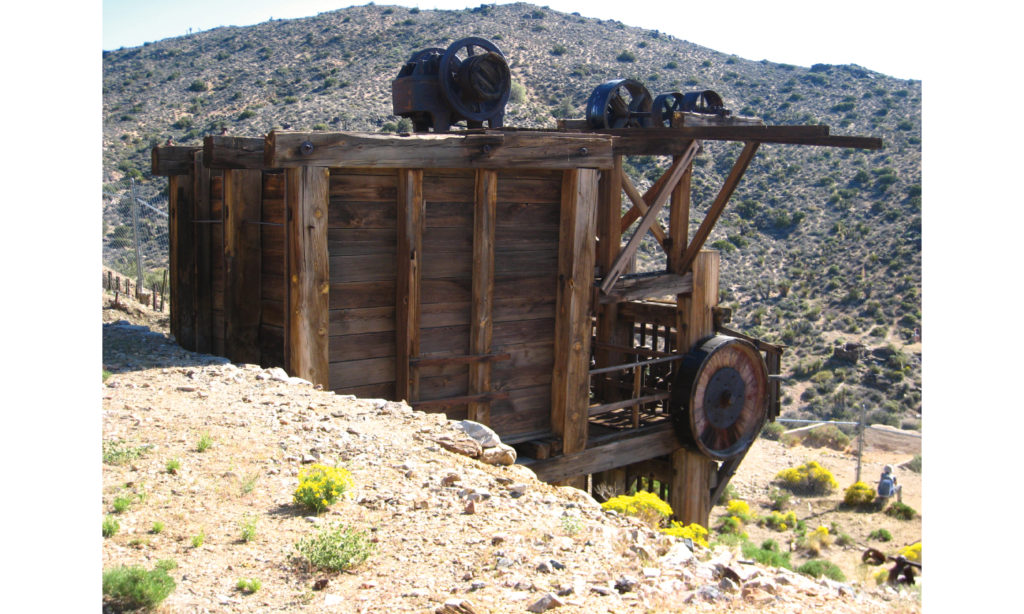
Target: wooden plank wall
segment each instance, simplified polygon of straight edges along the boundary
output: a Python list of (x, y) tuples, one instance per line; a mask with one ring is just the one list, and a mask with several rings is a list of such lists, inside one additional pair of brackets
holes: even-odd
[(285, 341), (287, 290), (285, 271), (286, 246), (284, 188), (284, 171), (264, 171), (262, 179), (262, 198), (260, 231), (261, 253), (261, 285), (260, 302), (261, 308), (259, 331), (261, 356), (260, 363), (262, 367), (285, 366)]
[[(209, 224), (209, 274), (211, 299), (210, 304), (211, 314), (210, 319), (212, 323), (210, 350), (213, 355), (226, 356), (225, 331), (225, 271), (223, 223)], [(223, 220), (223, 171), (211, 169), (209, 210), (211, 220)]]
[[(503, 436), (549, 430), (555, 298), (558, 269), (558, 245), (562, 171), (516, 171), (497, 174), (491, 353), (510, 355), (510, 359), (491, 364), (491, 389), (509, 396), (491, 403), (490, 424)], [(328, 246), (330, 261), (330, 387), (338, 392), (366, 397), (396, 398), (396, 226), (399, 171), (331, 169), (328, 221)], [(425, 358), (460, 357), (475, 353), (470, 346), (472, 302), (475, 170), (424, 170), (422, 181), (424, 216), (420, 265), (419, 356)], [(436, 400), (470, 394), (468, 364), (421, 365), (414, 400)], [(466, 405), (443, 408), (451, 418), (465, 417), (469, 409)]]

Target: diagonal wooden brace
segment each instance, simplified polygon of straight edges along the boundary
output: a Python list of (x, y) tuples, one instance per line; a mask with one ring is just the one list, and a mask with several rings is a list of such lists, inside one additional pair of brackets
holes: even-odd
[[(624, 169), (621, 173), (621, 180), (623, 189), (633, 203), (633, 207), (638, 210), (641, 215), (646, 213), (649, 209), (644, 195), (641, 195), (639, 191), (631, 182)], [(665, 234), (663, 229), (659, 223), (655, 222), (649, 229), (661, 245), (665, 250)]]
[(699, 141), (692, 141), (682, 156), (677, 159), (666, 173), (667, 177), (657, 195), (642, 219), (636, 231), (627, 244), (621, 251), (602, 282), (601, 290), (604, 294), (608, 294), (615, 283), (625, 270), (629, 261), (638, 248), (642, 239), (655, 222), (662, 206), (669, 198), (673, 189), (692, 162), (699, 149)]

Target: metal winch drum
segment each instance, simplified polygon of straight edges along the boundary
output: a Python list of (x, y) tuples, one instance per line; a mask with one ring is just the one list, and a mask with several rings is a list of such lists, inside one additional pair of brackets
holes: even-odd
[(588, 99), (585, 113), (588, 126), (593, 129), (672, 127), (676, 112), (688, 112), (726, 117), (731, 114), (718, 94), (711, 90), (684, 93), (676, 92), (661, 93), (652, 99), (651, 94), (641, 82), (631, 79), (615, 79), (604, 82), (595, 88)]
[(716, 335), (701, 342), (682, 359), (673, 384), (670, 401), (670, 411), (677, 435), (683, 444), (695, 448), (712, 459), (723, 460), (740, 454), (750, 446), (759, 433), (767, 418), (769, 396), (767, 367), (759, 351), (750, 342), (726, 335)]
[(485, 121), (491, 129), (502, 127), (504, 111), (511, 92), (510, 70), (504, 56), (498, 47), (486, 39), (475, 37), (467, 37), (454, 42), (447, 49), (431, 48), (422, 50), (414, 54), (392, 82), (393, 115), (411, 118), (415, 132), (448, 132), (453, 124), (465, 120), (468, 128), (482, 128)]

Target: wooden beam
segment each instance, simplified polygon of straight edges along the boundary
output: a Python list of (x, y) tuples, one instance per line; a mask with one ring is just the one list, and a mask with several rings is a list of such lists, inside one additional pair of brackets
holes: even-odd
[(716, 463), (700, 453), (686, 448), (680, 448), (671, 453), (671, 460), (674, 470), (670, 487), (670, 504), (678, 521), (685, 525), (696, 523), (708, 528), (711, 505), (711, 485), (716, 472)]
[[(675, 304), (647, 302), (624, 302), (619, 307), (620, 317), (631, 322), (642, 322), (665, 326), (676, 327)], [(691, 289), (692, 287), (692, 274), (691, 276)]]
[(418, 399), (418, 372), (410, 367), (410, 361), (419, 356), (420, 346), (421, 271), (422, 261), (422, 238), (425, 221), (425, 204), (423, 196), (423, 170), (399, 169), (398, 176), (396, 278), (396, 359), (395, 367), (397, 399), (412, 402)]
[(192, 171), (193, 160), (192, 156), (193, 152), (200, 151), (201, 148), (176, 146), (158, 146), (151, 149), (151, 176), (164, 176), (187, 175)]
[[(212, 284), (212, 268), (210, 239), (212, 232), (222, 232), (221, 228), (212, 229), (210, 224), (193, 224), (195, 240), (195, 282), (194, 301), (195, 323), (195, 351), (209, 354), (212, 350), (213, 329), (212, 308), (213, 291)], [(193, 192), (195, 196), (194, 220), (207, 220), (211, 218), (210, 188), (210, 170), (204, 166), (204, 152), (198, 151), (194, 154), (193, 175)]]
[[(649, 209), (643, 195), (641, 195), (638, 189), (634, 186), (626, 173), (622, 169), (621, 174), (622, 187), (633, 203), (633, 207), (637, 210), (640, 215), (646, 214)], [(665, 248), (665, 233), (660, 224), (656, 220), (651, 226), (649, 230), (659, 242), (664, 250)]]
[[(478, 170), (475, 177), (472, 294), (470, 329), (470, 352), (477, 354), (488, 354), (491, 350), (493, 315), (495, 238), (497, 196), (497, 172), (493, 170)], [(491, 364), (488, 360), (470, 363), (468, 388), (470, 395), (482, 395), (491, 392)], [(468, 418), (482, 424), (490, 424), (490, 400), (471, 401), (468, 406)]]
[[(661, 175), (643, 195), (643, 200), (648, 204), (652, 202), (668, 178), (668, 174), (666, 173)], [(622, 216), (620, 226), (621, 232), (625, 232), (642, 214), (638, 208), (634, 205)]]
[(607, 168), (612, 167), (612, 139), (603, 135), (538, 132), (494, 132), (465, 134), (420, 134), (399, 136), (362, 133), (289, 132), (272, 131), (265, 140), (265, 167), (281, 168), (305, 165), (342, 166), (350, 168), (482, 168), (497, 169), (518, 167), (542, 169)]
[(536, 473), (539, 479), (549, 482), (556, 482), (577, 476), (600, 472), (618, 468), (625, 464), (638, 462), (670, 454), (679, 448), (679, 442), (671, 425), (663, 423), (655, 427), (630, 431), (628, 435), (575, 452), (571, 452), (545, 460), (523, 461), (523, 463)]
[(262, 190), (262, 172), (258, 170), (242, 170), (232, 169), (224, 172), (224, 299), (225, 341), (227, 357), (235, 362), (259, 364), (261, 354), (259, 342), (261, 271), (260, 236), (258, 222), (261, 218)]
[(289, 312), (287, 341), (288, 373), (329, 388), (328, 356), (329, 306), (329, 264), (327, 244), (327, 223), (329, 184), (328, 169), (320, 167), (302, 167), (287, 170), (285, 178), (285, 206), (287, 211), (288, 289)]
[(587, 169), (564, 170), (563, 177), (560, 223), (558, 279), (556, 291), (556, 313), (552, 383), (552, 429), (563, 438), (563, 450), (567, 453), (582, 451), (586, 445), (588, 429), (589, 368), (591, 333), (591, 300), (594, 266), (598, 176), (596, 171)]
[(482, 404), (487, 405), (494, 401), (507, 399), (510, 395), (506, 392), (489, 392), (481, 394), (474, 394), (438, 399), (434, 399), (410, 402), (411, 406), (418, 409), (424, 407), (450, 407), (462, 405)]
[(692, 139), (820, 146), (877, 150), (884, 146), (881, 138), (852, 136), (830, 136), (828, 126), (804, 126), (700, 126), (672, 128), (650, 128), (640, 129), (630, 128), (587, 131), (577, 134), (602, 134), (616, 137), (613, 147), (614, 153), (620, 155), (682, 155), (686, 148), (686, 142)]
[(209, 168), (232, 169), (264, 169), (264, 159), (265, 139), (261, 138), (232, 137), (227, 136), (207, 136), (204, 140), (204, 164)]
[(600, 289), (606, 294), (610, 291), (615, 282), (624, 271), (633, 255), (639, 246), (644, 235), (656, 220), (662, 206), (668, 199), (677, 182), (691, 163), (699, 148), (698, 142), (693, 141), (683, 156), (678, 159), (666, 173), (668, 177), (639, 224), (637, 230), (619, 254), (611, 268), (605, 276)]
[[(602, 275), (611, 268), (621, 247), (622, 171), (622, 156), (614, 156), (614, 164), (612, 169), (601, 173), (598, 190), (597, 242), (596, 255), (597, 267)], [(617, 303), (602, 304), (598, 309), (596, 337), (598, 343), (606, 345), (624, 346), (631, 345), (630, 336), (631, 326), (619, 321)], [(625, 357), (620, 351), (598, 348), (594, 355), (598, 366), (621, 363)], [(607, 401), (617, 400), (619, 395), (615, 387), (603, 380), (598, 384), (600, 397)]]
[(667, 259), (667, 270), (672, 273), (682, 275), (687, 272), (681, 268), (682, 257), (687, 245), (689, 236), (689, 222), (691, 198), (692, 161), (673, 191), (670, 202), (668, 244), (666, 249)]
[(171, 321), (175, 324), (173, 333), (180, 346), (188, 350), (195, 351), (195, 256), (194, 243), (195, 239), (194, 208), (194, 183), (188, 175), (171, 175), (169, 182), (169, 223), (173, 231), (170, 248), (175, 257), (171, 263), (172, 269), (170, 273), (171, 299)]
[(677, 272), (685, 272), (701, 250), (705, 242), (724, 209), (728, 201), (749, 165), (759, 146), (759, 142), (748, 142), (736, 160), (718, 195), (708, 211), (705, 217), (688, 246), (678, 266)]
[(609, 304), (655, 298), (671, 295), (677, 295), (689, 293), (692, 289), (692, 275), (678, 275), (666, 273), (660, 275), (628, 280), (620, 279), (608, 294), (601, 296), (598, 301), (602, 304)]

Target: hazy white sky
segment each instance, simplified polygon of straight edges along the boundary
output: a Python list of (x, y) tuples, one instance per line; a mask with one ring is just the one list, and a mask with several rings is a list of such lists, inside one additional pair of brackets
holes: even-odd
[[(925, 3), (892, 0), (860, 0), (856, 2), (837, 2), (826, 0), (734, 0), (690, 2), (676, 1), (539, 0), (533, 3), (566, 13), (577, 12), (588, 17), (618, 20), (628, 25), (658, 30), (721, 52), (746, 58), (808, 66), (817, 63), (854, 64), (895, 77), (921, 79), (927, 54), (921, 52)], [(104, 0), (103, 5), (103, 49), (137, 46), (147, 42), (221, 26), (243, 26), (262, 22), (272, 18), (298, 18), (363, 3), (335, 0), (182, 0), (159, 2), (152, 0)], [(379, 0), (378, 5), (417, 6), (422, 9), (460, 9), (499, 2), (456, 0)]]

